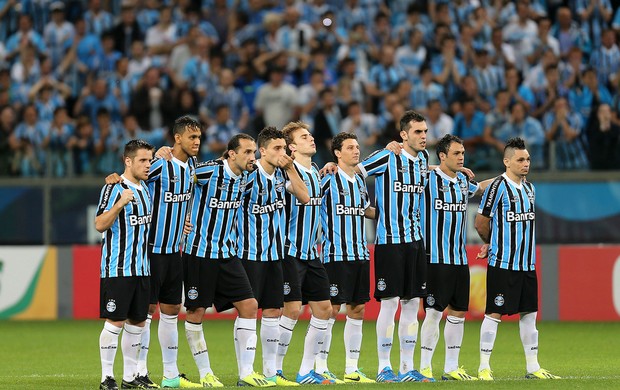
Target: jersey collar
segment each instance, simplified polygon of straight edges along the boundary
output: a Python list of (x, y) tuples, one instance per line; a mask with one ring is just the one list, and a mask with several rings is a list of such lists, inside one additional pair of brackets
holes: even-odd
[(173, 156), (172, 159), (172, 161), (186, 169), (188, 168), (188, 163), (186, 162), (184, 162)]
[[(274, 180), (275, 175), (275, 171), (274, 169), (274, 173), (270, 175), (265, 171), (260, 162), (260, 160), (256, 160), (256, 164), (259, 170), (264, 176), (270, 180)], [(276, 169), (277, 171), (277, 168)]]
[(415, 156), (413, 156), (403, 149), (402, 148), (401, 152), (406, 158), (412, 161), (417, 162), (419, 159), (419, 157)]
[(337, 172), (343, 176), (344, 178), (350, 182), (354, 183), (355, 182), (355, 178), (348, 175), (344, 170), (340, 169), (339, 168)]
[(515, 187), (519, 189), (523, 188), (522, 187), (522, 181), (521, 183), (517, 183), (512, 180), (508, 177), (506, 173), (503, 173), (502, 176)]
[(458, 174), (453, 178), (448, 175), (439, 168), (441, 167), (437, 167), (436, 169), (435, 167), (435, 172), (441, 177), (446, 180), (451, 181), (449, 182), (456, 183), (458, 180)]
[(232, 178), (236, 179), (240, 176), (234, 173), (230, 167), (228, 162), (225, 158), (223, 161), (224, 168), (225, 170)]
[(143, 190), (143, 188), (140, 184), (136, 184), (127, 179), (124, 175), (121, 175), (122, 180), (123, 178), (123, 183), (138, 190)]

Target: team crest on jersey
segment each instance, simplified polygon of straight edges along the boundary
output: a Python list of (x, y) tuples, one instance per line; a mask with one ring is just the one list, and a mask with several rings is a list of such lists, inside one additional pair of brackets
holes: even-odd
[(275, 187), (276, 191), (281, 192), (283, 192), (285, 188), (285, 184), (283, 180), (281, 179), (277, 179), (275, 185)]
[(192, 287), (188, 290), (187, 295), (187, 296), (190, 300), (194, 300), (198, 298), (198, 294), (199, 295), (197, 290), (196, 287)]
[(468, 192), (468, 186), (467, 182), (460, 181), (459, 184), (462, 194), (466, 195)]
[(420, 174), (423, 176), (427, 174), (427, 167), (425, 165), (421, 165), (420, 168)]
[(534, 193), (530, 192), (527, 195), (530, 202), (530, 203), (534, 203), (535, 197)]
[(339, 294), (339, 290), (336, 284), (331, 284), (330, 287), (330, 295), (331, 297), (335, 297)]
[(434, 306), (436, 301), (434, 297), (432, 295), (428, 295), (426, 299), (426, 302), (428, 306)]
[(311, 182), (309, 180), (305, 180), (303, 181), (306, 186), (309, 187), (311, 186)]
[(368, 198), (368, 194), (365, 188), (362, 188), (360, 192), (360, 197), (362, 201), (363, 204), (367, 202)]
[(499, 307), (503, 306), (505, 302), (505, 300), (502, 294), (500, 294), (496, 296), (494, 300), (495, 305)]
[(115, 300), (111, 299), (107, 302), (106, 306), (106, 310), (111, 313), (115, 311), (117, 306), (116, 305)]
[(290, 294), (291, 290), (290, 286), (288, 282), (285, 282), (283, 286), (283, 293), (285, 296)]
[(387, 285), (384, 279), (382, 278), (378, 280), (377, 285), (377, 290), (382, 291), (384, 291), (387, 287)]

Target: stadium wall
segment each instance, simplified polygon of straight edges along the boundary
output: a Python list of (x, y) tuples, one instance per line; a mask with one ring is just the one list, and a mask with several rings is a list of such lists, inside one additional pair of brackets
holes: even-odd
[[(98, 317), (100, 250), (99, 245), (78, 245), (72, 246), (0, 246), (0, 319), (23, 320), (84, 319), (94, 319)], [(542, 320), (557, 321), (620, 321), (620, 245), (539, 245), (538, 249), (539, 301), (539, 316)], [(479, 319), (483, 316), (485, 303), (486, 261), (475, 258), (479, 247), (471, 244), (467, 249), (471, 275), (469, 319)], [(206, 314), (207, 319), (232, 319), (235, 315), (231, 312), (217, 313), (211, 309)], [(367, 307), (366, 319), (375, 319), (380, 308), (376, 301), (370, 301)], [(307, 310), (301, 318), (310, 318)]]

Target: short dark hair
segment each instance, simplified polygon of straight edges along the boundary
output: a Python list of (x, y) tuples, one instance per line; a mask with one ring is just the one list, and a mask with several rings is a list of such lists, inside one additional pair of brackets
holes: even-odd
[(407, 110), (400, 119), (400, 127), (401, 131), (403, 131), (407, 132), (409, 129), (409, 122), (413, 121), (416, 122), (421, 122), (425, 121), (425, 117), (419, 113), (415, 111), (411, 110)]
[(247, 134), (243, 133), (239, 133), (239, 134), (234, 135), (229, 141), (227, 145), (227, 149), (225, 153), (224, 154), (224, 158), (228, 158), (228, 152), (233, 150), (236, 151), (239, 149), (242, 138), (243, 139), (253, 142), (255, 141), (254, 138)]
[(284, 133), (272, 126), (268, 126), (262, 129), (258, 135), (258, 147), (266, 147), (267, 143), (272, 140), (277, 139), (285, 139)]
[(451, 144), (454, 142), (458, 143), (462, 145), (464, 141), (460, 138), (451, 134), (447, 134), (441, 138), (436, 145), (436, 154), (439, 159), (440, 152), (441, 153), (443, 153), (447, 155)]
[(348, 139), (353, 139), (357, 141), (358, 139), (357, 135), (353, 133), (346, 132), (342, 132), (334, 136), (332, 140), (331, 151), (333, 157), (336, 162), (339, 160), (336, 156), (335, 152), (336, 150), (341, 151), (344, 141)]
[(310, 127), (308, 124), (301, 121), (293, 121), (285, 125), (282, 129), (286, 143), (289, 145), (293, 143), (293, 133), (300, 129), (305, 129), (310, 131)]
[(145, 149), (150, 151), (154, 151), (154, 146), (143, 140), (139, 139), (135, 139), (130, 141), (125, 145), (123, 155), (124, 158), (128, 157), (133, 159), (136, 155), (138, 150)]
[(188, 129), (195, 129), (201, 131), (202, 127), (200, 123), (189, 115), (185, 115), (180, 117), (175, 120), (173, 127), (173, 134), (177, 134), (181, 135)]
[(513, 137), (515, 138), (510, 138), (506, 143), (504, 150), (504, 157), (508, 156), (507, 155), (507, 152), (510, 152), (516, 150), (516, 149), (521, 150), (525, 150), (526, 148), (525, 142), (522, 138), (518, 137)]

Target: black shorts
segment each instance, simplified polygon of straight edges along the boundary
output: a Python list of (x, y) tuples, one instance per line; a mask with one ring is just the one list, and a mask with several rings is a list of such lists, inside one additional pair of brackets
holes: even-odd
[(226, 259), (209, 259), (185, 253), (183, 256), (185, 307), (191, 310), (199, 308), (210, 308), (213, 304), (218, 312), (233, 308), (233, 303), (254, 297), (250, 283), (243, 267), (238, 258), (234, 257)]
[(130, 277), (122, 277), (100, 278), (100, 318), (104, 318), (113, 321), (122, 321), (129, 319), (138, 322), (146, 320), (149, 306), (150, 277), (146, 276), (134, 276)]
[(518, 313), (538, 312), (538, 289), (537, 276), (535, 271), (517, 271), (507, 270), (496, 267), (488, 267), (486, 285), (487, 293), (486, 308), (485, 313), (488, 314), (496, 313), (504, 315), (510, 315)]
[(330, 295), (332, 304), (362, 304), (370, 301), (370, 261), (350, 261), (330, 262), (325, 264), (330, 284)]
[(450, 305), (453, 310), (460, 311), (467, 311), (469, 305), (470, 283), (470, 278), (469, 267), (465, 265), (428, 264), (427, 275), (427, 296), (424, 300), (424, 308), (432, 308), (440, 312), (442, 312)]
[(426, 296), (426, 281), (427, 263), (423, 240), (420, 240), (412, 243), (396, 244), (381, 244), (375, 246), (374, 260), (375, 278), (375, 287), (374, 298), (378, 301), (385, 298), (399, 297), (404, 300)]
[(283, 307), (283, 282), (282, 261), (262, 261), (240, 260), (245, 269), (253, 291), (254, 295), (258, 302), (259, 309), (279, 309)]
[(284, 260), (282, 261), (284, 302), (289, 302), (300, 301), (304, 304), (311, 302), (315, 302), (329, 300), (330, 295), (329, 290), (329, 281), (327, 273), (321, 261), (317, 259), (307, 260), (303, 260), (286, 255)]
[(151, 275), (150, 290), (150, 303), (153, 304), (161, 303), (173, 305), (177, 305), (182, 302), (183, 286), (183, 264), (180, 252), (170, 254), (159, 254), (149, 253)]

